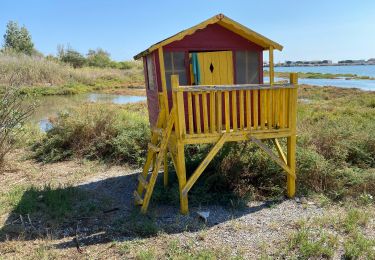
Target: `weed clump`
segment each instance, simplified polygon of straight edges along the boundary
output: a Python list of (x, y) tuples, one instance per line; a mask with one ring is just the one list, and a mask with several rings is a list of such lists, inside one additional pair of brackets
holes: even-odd
[(87, 104), (61, 114), (51, 121), (52, 125), (51, 129), (47, 131), (46, 136), (33, 144), (34, 158), (45, 163), (65, 160), (74, 157), (95, 160), (100, 160), (112, 163), (125, 163), (135, 166), (139, 166), (143, 163), (149, 138), (149, 128), (147, 119), (144, 115), (146, 109), (144, 104), (125, 105), (121, 110), (115, 106), (92, 104)]

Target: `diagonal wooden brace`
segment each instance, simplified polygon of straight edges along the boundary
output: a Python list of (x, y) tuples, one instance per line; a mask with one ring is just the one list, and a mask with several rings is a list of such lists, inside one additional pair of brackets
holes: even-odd
[(273, 161), (277, 163), (280, 167), (284, 169), (288, 175), (293, 176), (295, 179), (296, 177), (295, 173), (293, 173), (288, 165), (281, 159), (274, 154), (271, 149), (270, 149), (263, 143), (258, 139), (253, 137), (250, 137), (250, 140), (259, 146), (259, 148), (260, 148), (273, 159)]
[(224, 133), (217, 142), (212, 148), (205, 158), (198, 167), (193, 174), (189, 179), (186, 184), (182, 191), (182, 195), (186, 196), (189, 191), (203, 172), (208, 165), (212, 160), (213, 158), (221, 148), (224, 144), (226, 141), (228, 136)]

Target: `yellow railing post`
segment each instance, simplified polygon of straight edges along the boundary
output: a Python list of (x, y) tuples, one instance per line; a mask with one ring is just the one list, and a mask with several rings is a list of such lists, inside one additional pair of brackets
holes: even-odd
[(175, 130), (177, 138), (177, 147), (176, 162), (177, 166), (176, 171), (178, 178), (179, 183), (180, 199), (180, 210), (182, 214), (188, 214), (188, 201), (187, 194), (183, 195), (182, 191), (186, 184), (186, 172), (185, 163), (184, 144), (182, 139), (185, 138), (186, 130), (184, 105), (183, 92), (178, 91), (179, 85), (179, 79), (178, 75), (171, 75), (171, 84), (173, 92), (173, 105), (176, 109), (175, 117)]
[(168, 98), (165, 74), (164, 57), (163, 53), (163, 49), (161, 46), (158, 50), (158, 54), (160, 67), (160, 71), (162, 87), (163, 93), (164, 103), (166, 110), (167, 114), (169, 114), (169, 109)]
[(177, 91), (179, 86), (179, 76), (177, 75), (172, 75), (171, 78), (171, 83), (173, 91), (173, 104), (176, 108), (176, 132), (179, 139), (181, 139), (185, 137), (186, 131), (185, 120), (184, 101), (183, 96), (183, 92), (179, 91)]
[(269, 76), (270, 84), (273, 85), (274, 83), (274, 54), (273, 52), (274, 50), (272, 46), (269, 49)]
[(290, 89), (290, 95), (289, 102), (290, 110), (289, 108), (290, 113), (289, 115), (290, 119), (290, 123), (289, 127), (291, 134), (287, 139), (287, 162), (290, 169), (290, 174), (287, 175), (287, 194), (289, 198), (294, 197), (296, 189), (295, 185), (296, 177), (295, 179), (296, 165), (296, 130), (297, 108), (297, 93), (298, 77), (297, 73), (290, 73), (290, 84), (292, 84), (294, 88)]

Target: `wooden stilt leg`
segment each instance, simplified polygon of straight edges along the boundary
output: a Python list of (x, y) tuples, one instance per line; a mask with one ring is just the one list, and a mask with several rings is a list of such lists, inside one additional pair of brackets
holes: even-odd
[(293, 198), (295, 195), (296, 190), (296, 186), (295, 184), (296, 180), (295, 175), (291, 175), (295, 174), (296, 168), (296, 135), (293, 135), (287, 138), (287, 161), (288, 165), (290, 168), (292, 174), (288, 174), (287, 175), (287, 194), (289, 198)]
[(168, 173), (169, 175), (168, 170), (168, 157), (167, 152), (164, 157), (164, 187), (167, 187), (168, 185), (169, 180), (168, 177), (169, 179)]
[(188, 199), (187, 194), (185, 195), (184, 196), (182, 191), (186, 184), (186, 172), (185, 163), (184, 144), (178, 140), (177, 145), (177, 163), (177, 172), (179, 184), (180, 202), (180, 208), (181, 214), (188, 214)]

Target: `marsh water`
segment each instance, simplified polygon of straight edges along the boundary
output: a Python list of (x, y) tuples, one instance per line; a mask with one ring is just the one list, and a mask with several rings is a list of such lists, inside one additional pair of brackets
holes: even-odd
[[(375, 78), (375, 65), (356, 65), (354, 66), (309, 66), (287, 67), (275, 67), (275, 72), (301, 72), (305, 73), (309, 72), (316, 73), (347, 74), (355, 74), (359, 76), (366, 76)], [(375, 80), (355, 79), (349, 79), (342, 77), (344, 78), (330, 79), (299, 79), (299, 84), (304, 84), (320, 86), (333, 86), (347, 88), (357, 88), (365, 90), (375, 91)], [(264, 77), (264, 82), (269, 82), (268, 77)], [(282, 80), (286, 80), (281, 78), (276, 78), (275, 81)], [(268, 70), (268, 67), (263, 69)]]
[(89, 102), (107, 103), (120, 104), (124, 104), (137, 102), (146, 100), (146, 97), (142, 96), (134, 96), (120, 95), (97, 93), (87, 93), (89, 94), (84, 94), (61, 96), (48, 96), (40, 97), (38, 101), (38, 107), (36, 111), (33, 116), (32, 121), (39, 124), (40, 128), (44, 131), (48, 130), (51, 126), (49, 118), (56, 116), (59, 112), (66, 111), (76, 106)]
[(364, 76), (375, 77), (375, 65), (354, 65), (352, 66), (308, 66), (286, 67), (275, 67), (275, 71), (280, 72), (301, 72), (305, 73), (310, 72), (315, 73), (319, 73), (342, 74), (355, 74), (359, 76)]
[[(123, 104), (147, 100), (145, 96), (135, 96), (95, 93), (89, 93), (87, 94), (83, 94), (63, 96), (45, 96), (39, 98), (39, 106), (32, 119), (32, 121), (38, 124), (43, 131), (47, 130), (52, 126), (49, 122), (49, 118), (56, 116), (59, 112), (68, 110), (78, 105), (88, 102), (110, 103), (117, 104)], [(360, 76), (364, 76), (375, 77), (375, 65), (360, 65), (356, 66), (331, 66), (303, 67), (275, 67), (275, 71), (282, 72), (312, 72), (321, 73), (344, 74), (356, 74)], [(339, 78), (337, 79), (299, 79), (299, 83), (320, 86), (334, 86), (348, 88), (358, 88), (364, 90), (368, 90), (375, 91), (375, 80), (357, 80), (353, 79), (349, 80), (344, 78)], [(285, 78), (276, 78), (275, 81), (285, 81)], [(269, 82), (269, 78), (265, 77), (263, 82)], [(266, 71), (269, 68), (265, 68)]]

